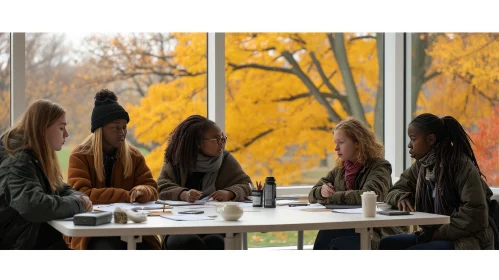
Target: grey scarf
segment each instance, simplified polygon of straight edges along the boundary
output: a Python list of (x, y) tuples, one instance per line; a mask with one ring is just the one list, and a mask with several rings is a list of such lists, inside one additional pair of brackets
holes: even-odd
[(456, 210), (459, 205), (459, 198), (456, 192), (456, 187), (453, 185), (443, 186), (442, 169), (442, 163), (438, 166), (436, 166), (436, 156), (435, 147), (425, 156), (419, 160), (421, 166), (417, 175), (416, 193), (416, 197), (415, 201), (416, 211), (423, 212), (447, 215), (451, 215)]
[(431, 213), (435, 213), (435, 209), (434, 200), (432, 195), (433, 191), (431, 184), (435, 182), (435, 173), (436, 169), (435, 162), (436, 164), (435, 150), (431, 149), (429, 153), (419, 160), (421, 166), (417, 175), (416, 193), (416, 197), (415, 201), (416, 211), (423, 212)]
[(218, 176), (218, 173), (223, 161), (224, 156), (228, 153), (225, 149), (220, 156), (216, 157), (209, 157), (205, 156), (200, 153), (198, 154), (196, 166), (190, 172), (200, 172), (205, 173), (202, 182), (202, 188), (203, 196), (209, 195), (216, 191), (215, 183)]

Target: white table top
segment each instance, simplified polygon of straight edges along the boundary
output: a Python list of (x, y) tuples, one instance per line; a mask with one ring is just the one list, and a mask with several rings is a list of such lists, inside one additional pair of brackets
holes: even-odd
[[(293, 231), (331, 229), (363, 228), (395, 226), (446, 224), (450, 222), (450, 218), (446, 216), (424, 213), (415, 213), (403, 216), (386, 216), (377, 214), (375, 218), (363, 218), (361, 214), (347, 214), (328, 212), (308, 212), (291, 209), (285, 205), (274, 209), (264, 208), (243, 208), (247, 210), (260, 212), (247, 212), (237, 221), (233, 222), (225, 221), (219, 216), (214, 220), (194, 221), (175, 221), (156, 216), (149, 216), (146, 223), (137, 223), (119, 224), (113, 223), (96, 226), (75, 226), (72, 221), (55, 220), (48, 223), (66, 236), (119, 236), (146, 235), (195, 234), (226, 233), (260, 232)], [(205, 208), (205, 215), (216, 215), (215, 209)], [(175, 213), (186, 209), (173, 209)]]

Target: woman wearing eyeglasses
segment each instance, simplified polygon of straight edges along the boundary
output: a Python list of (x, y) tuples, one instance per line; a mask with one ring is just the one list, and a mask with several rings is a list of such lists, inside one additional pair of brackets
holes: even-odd
[[(225, 150), (227, 137), (215, 123), (202, 116), (194, 115), (186, 119), (176, 127), (170, 135), (169, 141), (165, 153), (164, 163), (158, 179), (159, 198), (163, 200), (175, 200), (193, 202), (208, 196), (218, 201), (243, 201), (250, 195), (251, 191), (249, 184), (251, 180), (231, 153)], [(177, 236), (168, 236), (165, 241), (167, 249), (223, 249), (224, 242), (222, 237), (218, 235), (181, 235)]]

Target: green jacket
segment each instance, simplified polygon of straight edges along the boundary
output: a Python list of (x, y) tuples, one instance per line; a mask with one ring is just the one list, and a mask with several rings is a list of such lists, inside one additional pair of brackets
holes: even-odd
[[(455, 179), (455, 185), (458, 189), (461, 203), (459, 208), (450, 218), (450, 223), (439, 227), (437, 235), (441, 239), (454, 241), (455, 249), (492, 249), (493, 245), (493, 232), (488, 223), (488, 205), (492, 192), (486, 182), (482, 179), (472, 161), (468, 158), (463, 158), (460, 170), (454, 175)], [(410, 200), (412, 205), (415, 205), (415, 199), (417, 176), (421, 165), (417, 160), (411, 167), (403, 172), (399, 180), (389, 191), (387, 197), (387, 203), (396, 206), (400, 200), (406, 198)]]
[(76, 195), (85, 195), (75, 191), (70, 186), (65, 184), (63, 188), (59, 189), (52, 193), (48, 180), (42, 169), (38, 159), (28, 150), (21, 150), (12, 157), (8, 155), (0, 140), (0, 250), (7, 249), (32, 249), (36, 246), (40, 229), (43, 223), (53, 220), (71, 217), (76, 214), (85, 212), (85, 202)]
[[(377, 195), (377, 201), (383, 202), (390, 187), (392, 186), (391, 175), (392, 170), (389, 162), (383, 159), (373, 159), (365, 163), (364, 167), (360, 170), (355, 179), (355, 185), (359, 190), (347, 190), (345, 176), (345, 168), (336, 167), (328, 173), (326, 177), (321, 178), (317, 184), (312, 188), (309, 194), (309, 199), (310, 203), (316, 203), (320, 200), (326, 200), (326, 204), (361, 204), (361, 196), (363, 192), (370, 191), (374, 191)], [(386, 227), (373, 229), (374, 234), (371, 245), (371, 249), (377, 249), (380, 240), (383, 236), (406, 233), (408, 232), (408, 227)], [(326, 199), (321, 194), (321, 186), (326, 183), (331, 183), (335, 189), (335, 193), (330, 197)]]
[(309, 194), (309, 201), (312, 203), (316, 203), (317, 201), (326, 199), (321, 194), (321, 188), (324, 183), (331, 183), (334, 187), (336, 192), (331, 197), (327, 198), (327, 204), (361, 204), (361, 194), (366, 191), (374, 191), (377, 195), (377, 201), (383, 202), (390, 186), (392, 186), (391, 177), (391, 164), (387, 161), (383, 159), (375, 159), (367, 162), (357, 175), (355, 179), (355, 186), (360, 186), (358, 190), (353, 190), (347, 191), (346, 187), (345, 172), (344, 168), (335, 167), (333, 170), (328, 173), (326, 177), (321, 178), (317, 184), (312, 189)]

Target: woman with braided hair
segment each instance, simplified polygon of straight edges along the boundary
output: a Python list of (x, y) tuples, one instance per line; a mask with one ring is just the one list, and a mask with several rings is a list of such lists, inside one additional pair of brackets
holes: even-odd
[[(163, 200), (176, 200), (192, 202), (210, 195), (215, 201), (243, 201), (250, 195), (251, 191), (249, 184), (251, 180), (231, 153), (225, 150), (225, 144), (228, 138), (214, 122), (200, 115), (193, 115), (186, 119), (176, 127), (170, 135), (169, 141), (165, 153), (164, 163), (158, 179), (159, 198)], [(167, 249), (193, 249), (197, 250), (208, 249), (224, 249), (224, 241), (222, 235), (174, 235), (167, 237), (165, 241)]]
[(493, 232), (488, 221), (488, 206), (492, 192), (485, 181), (474, 154), (471, 144), (472, 140), (457, 120), (450, 116), (440, 118), (432, 114), (421, 114), (412, 121), (408, 128), (408, 135), (410, 139), (408, 146), (411, 157), (416, 159), (415, 163), (408, 169), (402, 173), (400, 180), (389, 190), (387, 197), (387, 203), (396, 206), (401, 210), (432, 213), (450, 216), (450, 224), (431, 226), (421, 226), (422, 230), (413, 234), (394, 235), (382, 238), (378, 249), (405, 249), (440, 250), (465, 249), (493, 249)]

